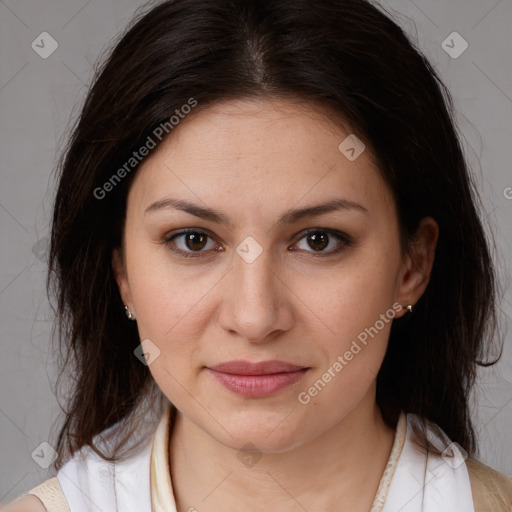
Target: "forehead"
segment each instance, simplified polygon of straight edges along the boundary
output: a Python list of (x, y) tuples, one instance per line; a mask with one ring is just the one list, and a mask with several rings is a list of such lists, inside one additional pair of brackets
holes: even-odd
[(269, 100), (235, 100), (218, 103), (199, 110), (181, 120), (164, 142), (143, 162), (130, 191), (129, 203), (140, 209), (155, 201), (164, 199), (166, 194), (181, 197), (213, 206), (239, 207), (239, 215), (249, 214), (253, 210), (264, 205), (268, 208), (297, 204), (306, 204), (340, 197), (359, 202), (364, 201), (378, 207), (380, 203), (388, 201), (390, 195), (370, 152), (366, 148), (356, 159), (348, 159), (344, 148), (353, 141), (350, 128), (339, 121), (326, 108), (309, 103), (273, 99)]

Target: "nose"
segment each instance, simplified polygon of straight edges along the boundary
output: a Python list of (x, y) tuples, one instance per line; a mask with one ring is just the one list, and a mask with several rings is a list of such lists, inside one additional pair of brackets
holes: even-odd
[(286, 276), (267, 251), (263, 251), (256, 260), (249, 263), (237, 254), (234, 257), (233, 267), (224, 281), (221, 308), (219, 319), (221, 327), (232, 335), (253, 343), (264, 343), (272, 340), (281, 333), (291, 328), (293, 321), (293, 313), (291, 303), (293, 294), (286, 281)]

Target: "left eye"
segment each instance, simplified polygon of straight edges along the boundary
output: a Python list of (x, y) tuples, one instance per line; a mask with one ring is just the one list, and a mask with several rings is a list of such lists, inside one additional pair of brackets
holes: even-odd
[[(351, 241), (349, 237), (343, 233), (322, 229), (312, 229), (307, 232), (299, 241), (305, 240), (309, 247), (314, 249), (313, 252), (320, 252), (319, 256), (327, 256), (341, 252), (345, 248), (351, 245)], [(330, 246), (332, 238), (337, 239), (339, 244), (330, 250), (325, 251), (326, 247)], [(306, 252), (309, 252), (306, 248)]]
[[(351, 239), (343, 233), (325, 229), (311, 229), (303, 235), (295, 245), (299, 244), (303, 240), (313, 251), (308, 250), (303, 247), (298, 249), (320, 254), (313, 254), (314, 257), (318, 257), (329, 256), (340, 252), (347, 247), (351, 245)], [(221, 251), (208, 246), (208, 242), (212, 243), (215, 248), (212, 237), (208, 233), (198, 230), (187, 230), (175, 234), (171, 236), (166, 237), (164, 241), (172, 252), (184, 257), (198, 257), (209, 250)], [(327, 251), (325, 249), (330, 246), (333, 238), (338, 240), (338, 245)], [(181, 239), (181, 246), (175, 241)]]

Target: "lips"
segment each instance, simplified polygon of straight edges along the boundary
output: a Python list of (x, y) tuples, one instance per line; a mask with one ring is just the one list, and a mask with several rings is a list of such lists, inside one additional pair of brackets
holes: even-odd
[(269, 375), (279, 373), (295, 372), (304, 369), (306, 367), (294, 365), (286, 362), (275, 360), (270, 361), (265, 361), (257, 363), (253, 363), (246, 361), (234, 361), (222, 363), (216, 366), (210, 367), (210, 369), (228, 374), (243, 375)]
[(281, 361), (266, 361), (257, 363), (253, 363), (246, 361), (231, 361), (207, 368), (219, 383), (232, 392), (247, 398), (262, 398), (275, 394), (279, 391), (294, 384), (300, 380), (309, 369), (309, 367), (298, 366), (293, 364)]

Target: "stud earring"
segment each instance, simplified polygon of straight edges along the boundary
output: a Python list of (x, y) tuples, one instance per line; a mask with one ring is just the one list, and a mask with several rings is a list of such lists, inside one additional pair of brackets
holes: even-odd
[(408, 306), (407, 304), (406, 310), (410, 313), (414, 312), (413, 311), (413, 307), (410, 303)]
[(124, 306), (126, 315), (128, 319), (133, 321), (135, 320), (135, 316), (131, 310), (126, 305)]

